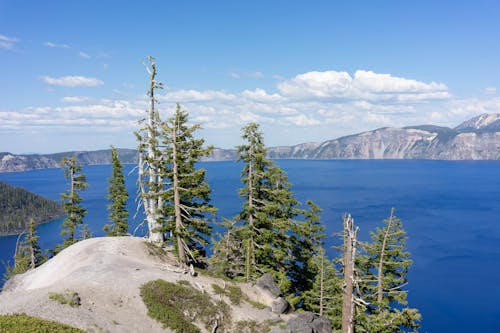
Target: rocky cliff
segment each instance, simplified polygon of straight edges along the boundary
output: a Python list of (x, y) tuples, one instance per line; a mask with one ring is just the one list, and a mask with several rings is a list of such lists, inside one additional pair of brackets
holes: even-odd
[[(429, 159), (452, 160), (500, 160), (500, 114), (484, 114), (468, 120), (454, 128), (425, 125), (396, 128), (383, 128), (331, 140), (320, 143), (306, 143), (293, 146), (270, 147), (268, 153), (269, 158), (276, 159)], [(65, 156), (76, 156), (83, 165), (110, 164), (110, 150), (104, 150), (85, 152), (72, 152), (44, 155), (16, 155), (8, 153), (0, 153), (0, 172), (10, 172), (59, 167), (58, 162)], [(202, 161), (214, 161), (235, 160), (237, 156), (236, 150), (215, 148), (209, 156)], [(136, 151), (131, 149), (119, 149), (119, 153), (122, 163), (135, 163), (137, 159)]]

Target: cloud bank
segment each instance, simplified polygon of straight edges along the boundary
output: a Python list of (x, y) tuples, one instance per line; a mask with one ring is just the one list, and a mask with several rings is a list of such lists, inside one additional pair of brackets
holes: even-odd
[(56, 78), (48, 76), (43, 76), (39, 78), (47, 84), (56, 86), (71, 87), (94, 87), (99, 86), (104, 84), (103, 81), (96, 78), (80, 76), (68, 76), (60, 77)]
[[(313, 141), (321, 141), (386, 126), (405, 126), (431, 123), (446, 126), (455, 126), (467, 119), (482, 113), (500, 112), (500, 97), (490, 93), (480, 98), (462, 99), (454, 97), (444, 83), (426, 82), (363, 70), (359, 70), (351, 74), (342, 71), (306, 72), (287, 79), (282, 79), (271, 92), (262, 88), (248, 89), (237, 92), (230, 92), (223, 90), (202, 90), (184, 89), (157, 92), (158, 108), (164, 117), (171, 115), (177, 102), (189, 112), (191, 121), (201, 124), (208, 143), (223, 147), (233, 147), (243, 125), (251, 121), (262, 123), (268, 145), (279, 145)], [(137, 121), (144, 116), (147, 108), (147, 97), (103, 99), (75, 95), (60, 97), (60, 105), (28, 107), (22, 110), (0, 110), (0, 131), (17, 132), (50, 130), (53, 135), (62, 132), (85, 137), (93, 136), (96, 141), (104, 133), (118, 133), (112, 138), (123, 142), (110, 142), (118, 146), (129, 147), (134, 145), (132, 132), (137, 128)], [(80, 76), (49, 77), (45, 76), (40, 79), (49, 85), (69, 87), (94, 87), (104, 84), (100, 79)]]

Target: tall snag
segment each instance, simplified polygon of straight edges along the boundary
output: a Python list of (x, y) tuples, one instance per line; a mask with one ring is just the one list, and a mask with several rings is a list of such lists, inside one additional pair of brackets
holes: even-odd
[(155, 107), (156, 102), (155, 95), (155, 89), (162, 89), (162, 83), (156, 81), (157, 72), (154, 58), (149, 56), (148, 60), (151, 66), (146, 68), (150, 76), (150, 83), (147, 95), (149, 96), (149, 108), (146, 112), (146, 117), (139, 122), (142, 126), (135, 134), (139, 142), (138, 149), (138, 186), (140, 193), (140, 200), (144, 209), (145, 217), (148, 227), (149, 235), (148, 240), (155, 243), (160, 243), (164, 242), (163, 221), (161, 210), (163, 206), (164, 182), (160, 171), (163, 163), (159, 145), (158, 138), (161, 132), (161, 124), (159, 114)]

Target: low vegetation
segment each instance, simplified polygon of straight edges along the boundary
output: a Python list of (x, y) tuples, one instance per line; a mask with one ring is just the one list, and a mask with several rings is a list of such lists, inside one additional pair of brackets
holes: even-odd
[(209, 295), (183, 283), (172, 283), (162, 280), (155, 280), (147, 283), (141, 286), (141, 296), (148, 309), (148, 314), (151, 318), (155, 319), (174, 331), (184, 333), (197, 333), (201, 332), (199, 328), (194, 325), (195, 322), (203, 325), (207, 330), (211, 331), (217, 326), (217, 332), (230, 332), (231, 319), (229, 306), (222, 301), (213, 303)]
[(239, 321), (235, 323), (235, 332), (242, 333), (266, 333), (270, 332), (271, 328), (277, 324), (269, 320), (267, 320), (263, 322), (258, 322), (254, 320), (247, 320), (245, 321)]
[(0, 315), (0, 332), (23, 333), (38, 333), (42, 332), (61, 333), (85, 333), (85, 331), (60, 323), (41, 319), (23, 314), (14, 314), (10, 315)]
[(74, 291), (71, 291), (67, 290), (64, 294), (60, 293), (51, 292), (50, 291), (48, 295), (50, 299), (57, 302), (61, 304), (66, 304), (71, 306), (72, 307), (77, 307), (81, 305), (81, 300), (78, 293)]
[(223, 296), (227, 296), (232, 304), (234, 305), (238, 305), (240, 304), (242, 300), (248, 301), (248, 297), (246, 297), (243, 293), (240, 287), (234, 285), (230, 285), (224, 288), (216, 284), (212, 284), (212, 288), (214, 292), (218, 295)]

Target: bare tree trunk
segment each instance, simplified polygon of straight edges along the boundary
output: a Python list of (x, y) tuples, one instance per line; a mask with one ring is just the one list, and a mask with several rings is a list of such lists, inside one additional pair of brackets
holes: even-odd
[[(161, 227), (159, 209), (163, 208), (159, 205), (162, 203), (161, 196), (158, 192), (163, 184), (160, 182), (161, 178), (159, 176), (159, 162), (155, 156), (154, 145), (156, 134), (154, 130), (157, 126), (157, 122), (159, 118), (155, 109), (155, 104), (154, 91), (157, 87), (155, 80), (156, 74), (156, 67), (152, 58), (150, 58), (151, 63), (150, 80), (150, 88), (148, 94), (150, 98), (150, 105), (147, 117), (147, 138), (146, 147), (148, 159), (148, 166), (147, 170), (148, 176), (148, 189), (150, 193), (142, 201), (148, 201), (148, 203), (144, 205), (149, 232), (149, 241), (156, 243), (160, 243), (164, 241), (164, 237), (163, 232), (157, 230)], [(142, 160), (141, 158), (139, 164)]]
[(383, 264), (385, 252), (385, 249), (387, 245), (387, 240), (392, 222), (393, 222), (393, 219), (394, 209), (392, 209), (391, 214), (388, 221), (384, 235), (380, 256), (379, 265), (378, 263), (377, 282), (377, 307), (380, 311), (383, 298)]
[(175, 225), (176, 236), (177, 244), (179, 258), (182, 263), (187, 263), (186, 253), (183, 240), (181, 236), (182, 228), (182, 224), (180, 203), (179, 182), (178, 176), (177, 153), (177, 136), (178, 120), (179, 119), (175, 118), (172, 130), (172, 155), (173, 183), (174, 203)]
[(354, 333), (355, 320), (354, 284), (354, 276), (355, 270), (354, 266), (355, 260), (357, 237), (357, 230), (354, 226), (354, 221), (350, 215), (344, 216), (344, 291), (343, 298), (342, 321), (342, 333)]

